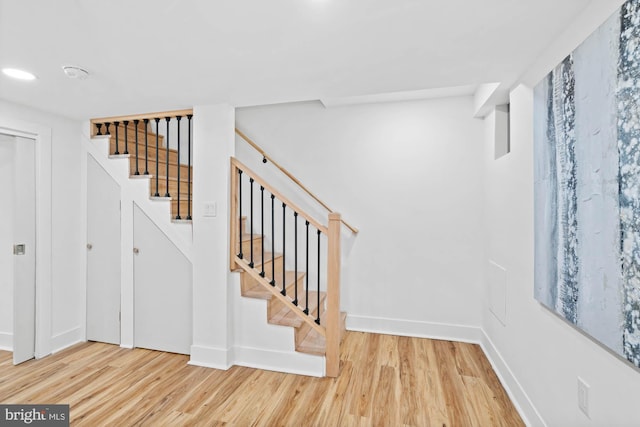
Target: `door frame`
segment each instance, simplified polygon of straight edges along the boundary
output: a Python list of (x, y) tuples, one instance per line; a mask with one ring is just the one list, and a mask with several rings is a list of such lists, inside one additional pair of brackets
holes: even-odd
[(36, 203), (36, 222), (35, 226), (36, 258), (35, 321), (35, 358), (41, 358), (51, 353), (51, 313), (52, 245), (52, 164), (52, 133), (50, 127), (5, 117), (0, 117), (0, 133), (19, 137), (23, 137), (35, 140)]

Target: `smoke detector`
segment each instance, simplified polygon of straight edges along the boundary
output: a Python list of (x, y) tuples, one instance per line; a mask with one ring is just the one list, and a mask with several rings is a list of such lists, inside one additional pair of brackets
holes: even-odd
[(66, 76), (72, 79), (85, 80), (89, 75), (88, 71), (76, 66), (63, 66), (62, 68)]

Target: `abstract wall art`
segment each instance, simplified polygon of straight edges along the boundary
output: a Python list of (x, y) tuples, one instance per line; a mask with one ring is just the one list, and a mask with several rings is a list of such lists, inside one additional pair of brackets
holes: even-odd
[(636, 366), (640, 368), (640, 0), (630, 0), (546, 76), (534, 89), (534, 149), (535, 297), (543, 304)]

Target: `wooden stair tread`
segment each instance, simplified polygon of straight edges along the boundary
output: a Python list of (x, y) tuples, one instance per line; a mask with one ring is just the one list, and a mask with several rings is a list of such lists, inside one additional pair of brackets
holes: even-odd
[[(272, 292), (271, 292), (263, 285), (259, 283), (249, 289), (244, 291), (242, 294), (245, 297), (255, 298), (259, 299), (270, 300), (273, 296)], [(285, 272), (285, 278), (287, 291), (289, 294), (289, 291), (294, 292), (295, 280), (294, 282), (295, 272)], [(304, 276), (304, 273), (298, 273), (298, 280)]]
[[(314, 329), (309, 329), (306, 335), (296, 347), (296, 351), (304, 353), (324, 356), (326, 347), (326, 338)], [(341, 340), (344, 334), (346, 321), (346, 312), (340, 312), (341, 336)], [(321, 325), (325, 324), (325, 320), (321, 318)]]
[[(242, 236), (242, 240), (243, 242), (250, 241), (251, 239), (251, 233), (243, 233)], [(253, 235), (253, 239), (255, 240), (264, 238), (263, 237), (263, 235), (254, 233)], [(254, 261), (255, 259), (255, 253), (254, 255)]]
[[(263, 263), (262, 257), (262, 253), (254, 253), (253, 258), (254, 268), (259, 269), (258, 267), (262, 265)], [(274, 257), (271, 252), (265, 251), (264, 253), (265, 259), (265, 263), (271, 262), (272, 259), (282, 258), (282, 254), (276, 252)], [(242, 260), (249, 264), (250, 260), (250, 253), (243, 254), (243, 258)]]
[[(300, 327), (304, 321), (302, 319), (299, 314), (298, 314), (285, 305), (282, 309), (267, 321), (271, 324), (276, 324), (284, 326)], [(317, 292), (313, 291), (309, 291), (309, 313), (313, 315), (316, 311), (318, 306), (317, 301)], [(325, 292), (321, 292), (321, 306), (323, 306), (326, 296)], [(304, 304), (300, 304), (304, 299), (299, 295), (299, 306), (301, 310), (304, 308)]]
[(296, 351), (309, 354), (313, 354), (323, 356), (325, 355), (326, 341), (325, 337), (324, 337), (314, 329), (310, 329), (305, 337), (300, 344), (296, 345)]

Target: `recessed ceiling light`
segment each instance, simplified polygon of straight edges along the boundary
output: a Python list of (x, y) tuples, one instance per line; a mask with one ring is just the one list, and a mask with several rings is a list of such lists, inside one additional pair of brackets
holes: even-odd
[(4, 68), (3, 67), (2, 72), (6, 75), (13, 78), (23, 80), (35, 80), (36, 76), (29, 72), (23, 70), (11, 68)]

